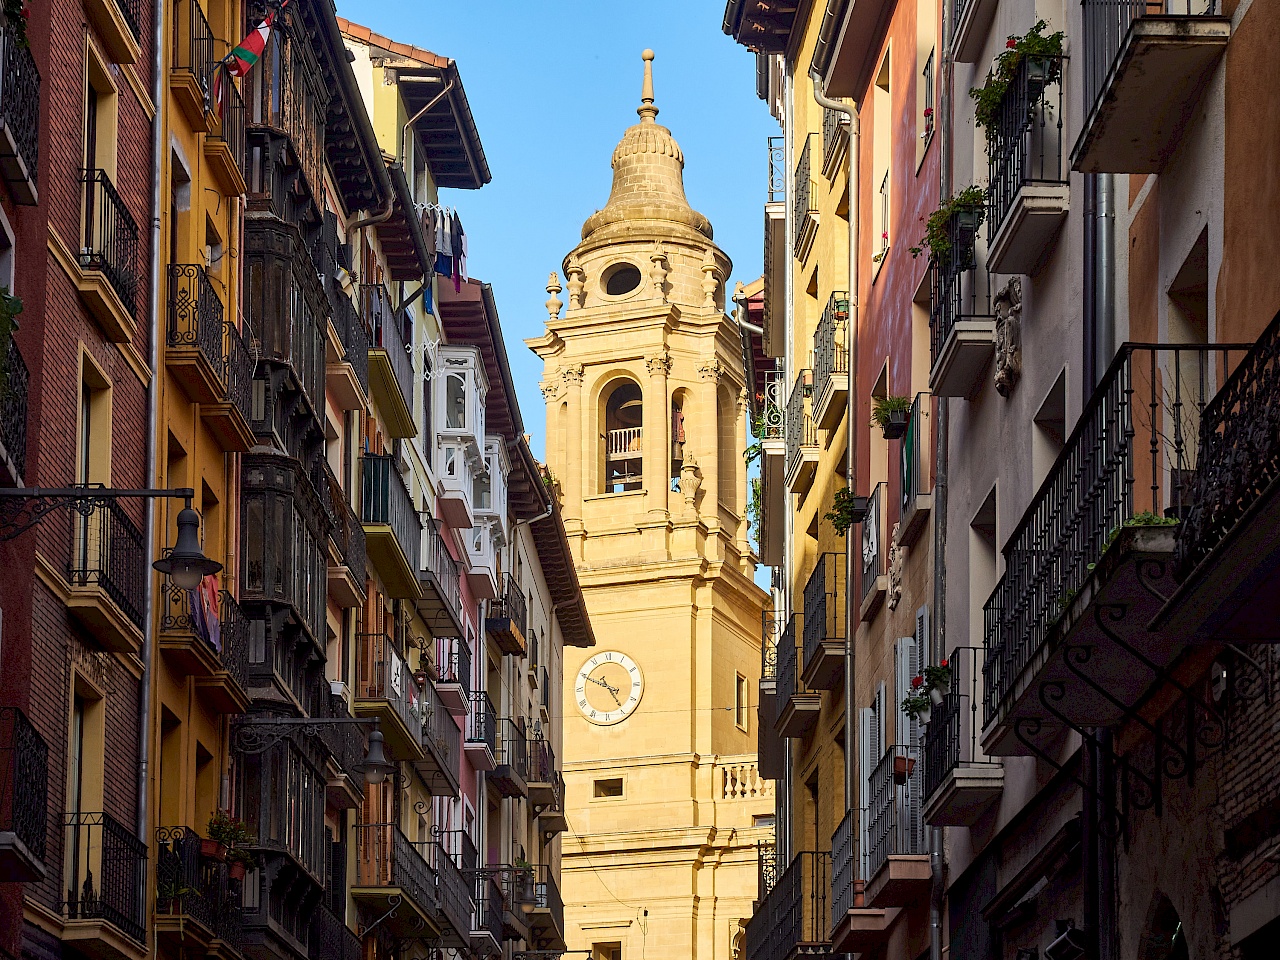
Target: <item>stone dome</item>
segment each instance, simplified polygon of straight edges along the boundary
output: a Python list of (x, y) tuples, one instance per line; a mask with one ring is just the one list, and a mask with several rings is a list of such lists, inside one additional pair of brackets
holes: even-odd
[(713, 233), (709, 219), (691, 208), (685, 194), (682, 175), (684, 159), (681, 149), (668, 128), (656, 123), (658, 109), (654, 103), (652, 72), (653, 50), (645, 50), (642, 55), (644, 62), (644, 76), (641, 105), (637, 110), (641, 121), (626, 130), (612, 155), (613, 182), (607, 205), (586, 220), (582, 230), (583, 241), (600, 228), (616, 223), (642, 221), (663, 221), (684, 224), (711, 240)]

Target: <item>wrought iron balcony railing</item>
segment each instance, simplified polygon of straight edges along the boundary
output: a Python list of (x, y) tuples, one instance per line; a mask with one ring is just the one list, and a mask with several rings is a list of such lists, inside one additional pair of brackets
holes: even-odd
[(782, 625), (780, 613), (770, 609), (762, 612), (762, 663), (761, 682), (773, 682), (777, 679), (778, 653)]
[(317, 906), (312, 910), (309, 943), (309, 960), (361, 960), (363, 953), (363, 945), (359, 936), (352, 931), (327, 907), (322, 904)]
[(994, 131), (988, 131), (988, 156), (989, 170), (987, 234), (989, 244), (998, 234), (1023, 187), (1035, 184), (1064, 184), (1067, 179), (1063, 133), (1064, 116), (1063, 77), (1066, 60), (1063, 56), (1027, 56), (1021, 60), (998, 108)]
[(804, 447), (817, 447), (817, 428), (812, 416), (813, 371), (807, 369), (800, 372), (793, 386), (787, 404), (785, 428), (786, 432), (786, 473), (790, 476), (796, 461)]
[(500, 766), (509, 767), (523, 779), (527, 781), (529, 770), (527, 736), (522, 725), (510, 718), (503, 717), (497, 720), (497, 761)]
[(324, 485), (329, 495), (323, 498), (330, 520), (330, 537), (344, 564), (357, 580), (363, 581), (366, 568), (366, 542), (363, 524), (350, 504), (346, 493), (325, 460), (324, 465)]
[(963, 207), (956, 210), (948, 221), (946, 229), (949, 252), (933, 263), (931, 269), (933, 294), (930, 323), (931, 329), (931, 359), (935, 364), (958, 321), (992, 319), (990, 276), (984, 267), (979, 265), (976, 245), (978, 225), (977, 211)]
[(208, 135), (208, 139), (224, 143), (228, 152), (233, 159), (241, 177), (247, 184), (249, 180), (248, 153), (246, 137), (246, 106), (243, 98), (232, 79), (225, 74), (220, 90), (222, 99), (221, 116), (219, 117), (216, 108), (213, 113), (214, 128)]
[(43, 862), (46, 854), (47, 786), (48, 782), (48, 749), (46, 743), (23, 712), (18, 707), (0, 707), (0, 832), (11, 833), (37, 861)]
[(403, 400), (409, 409), (413, 410), (413, 365), (409, 346), (404, 342), (403, 316), (395, 311), (390, 295), (382, 284), (362, 284), (360, 288), (363, 315), (371, 333), (370, 348), (385, 351), (390, 363)]
[(806, 675), (811, 662), (819, 655), (824, 644), (836, 643), (843, 647), (847, 636), (845, 611), (846, 581), (846, 558), (843, 552), (828, 552), (820, 555), (803, 592), (803, 644)]
[(931, 50), (923, 68), (920, 81), (923, 87), (923, 128), (921, 137), (927, 142), (932, 135), (936, 127), (935, 105), (936, 75), (936, 50)]
[[(29, 47), (19, 43), (13, 31), (7, 25), (0, 27), (0, 137), (10, 140), (15, 156), (11, 161), (0, 156), (0, 172), (8, 182), (29, 181), (32, 188), (38, 184), (38, 157), (41, 78)], [(34, 203), (36, 198), (33, 190), (25, 192), (24, 202)]]
[(540, 735), (529, 737), (527, 754), (529, 767), (528, 778), (530, 782), (545, 783), (556, 783), (559, 777), (554, 751), (550, 743)]
[(420, 739), (423, 731), (423, 719), (422, 706), (415, 694), (411, 694), (411, 687), (416, 687), (408, 663), (392, 638), (385, 633), (357, 633), (356, 638), (357, 676), (355, 696), (359, 699), (388, 701), (414, 740)]
[[(283, 151), (279, 161), (301, 170), (306, 182), (305, 189), (314, 198), (322, 190), (323, 178), (327, 94), (317, 60), (304, 34), (296, 35), (280, 31), (267, 48), (258, 67), (263, 76), (274, 77), (271, 84), (249, 84), (246, 90), (248, 124), (256, 129), (249, 149), (262, 155), (262, 162), (256, 165), (261, 171), (262, 182), (250, 184), (250, 193), (271, 193), (285, 178), (272, 175), (268, 161), (271, 152), (256, 145), (266, 133), (283, 134), (288, 140), (289, 150)], [(273, 208), (280, 211), (283, 206), (282, 197), (272, 196)], [(255, 5), (254, 16), (266, 5)]]
[(786, 412), (788, 400), (785, 372), (779, 369), (764, 372), (764, 394), (757, 413), (757, 421), (754, 432), (756, 440), (785, 439)]
[(72, 510), (69, 515), (71, 554), (67, 569), (68, 581), (73, 587), (95, 586), (102, 590), (134, 625), (141, 629), (144, 621), (146, 580), (150, 572), (146, 567), (143, 534), (118, 501), (108, 501), (91, 507), (87, 513)]
[(812, 163), (813, 143), (818, 134), (810, 134), (805, 136), (799, 159), (795, 168), (794, 183), (794, 195), (792, 199), (792, 209), (794, 229), (794, 253), (798, 257), (808, 236), (812, 218), (816, 216), (817, 211), (812, 179)]
[(932, 452), (929, 447), (930, 436), (927, 429), (926, 421), (930, 415), (931, 394), (926, 391), (916, 394), (909, 412), (906, 429), (902, 439), (900, 463), (900, 483), (902, 515), (906, 516), (917, 497), (927, 493), (932, 489), (929, 480), (929, 466)]
[(63, 900), (60, 905), (63, 917), (68, 920), (101, 920), (112, 924), (138, 944), (146, 944), (145, 916), (146, 912), (147, 846), (127, 828), (108, 814), (101, 812), (86, 813), (74, 812), (65, 815), (64, 868)]
[(781, 136), (772, 136), (767, 139), (768, 165), (768, 187), (767, 194), (769, 202), (779, 202), (785, 200), (786, 192), (785, 151), (785, 138)]
[(472, 652), (469, 644), (463, 636), (456, 638), (445, 638), (440, 643), (440, 683), (456, 684), (462, 687), (464, 696), (469, 698), (471, 694)]
[(395, 823), (368, 823), (354, 825), (356, 866), (353, 887), (398, 887), (412, 900), (415, 907), (423, 913), (433, 914), (438, 910), (437, 880), (419, 845), (409, 840)]
[(230, 877), (228, 863), (202, 854), (202, 837), (191, 828), (184, 826), (165, 827), (156, 829), (156, 916), (180, 917), (200, 924), (206, 931), (239, 950), (243, 918), (241, 882)]
[(831, 893), (831, 853), (805, 851), (797, 853), (748, 922), (745, 935), (747, 956), (753, 960), (788, 960), (799, 952), (821, 955), (826, 952), (821, 948), (829, 943), (829, 901)]
[(562, 938), (564, 931), (564, 904), (551, 867), (548, 863), (534, 866), (534, 912), (545, 911), (555, 930)]
[(187, 591), (166, 582), (160, 599), (163, 605), (160, 626), (161, 633), (176, 632), (188, 634), (206, 646), (229, 676), (243, 690), (248, 690), (248, 659), (249, 629), (238, 602), (231, 594), (224, 590), (219, 590), (217, 621), (212, 621), (200, 607), (197, 600), (194, 613), (192, 603), (194, 591)]
[(862, 523), (861, 552), (861, 585), (863, 602), (877, 589), (879, 578), (887, 574), (886, 526), (887, 520), (884, 512), (887, 483), (881, 482), (875, 486), (868, 499), (866, 516)]
[(1280, 370), (1280, 314), (1276, 316), (1202, 411), (1199, 429), (1199, 454), (1190, 507), (1179, 533), (1174, 559), (1180, 577), (1185, 578), (1225, 540), (1280, 474)]
[[(362, 729), (354, 724), (325, 724), (318, 727), (321, 738), (333, 759), (356, 792), (363, 792), (364, 778), (360, 768), (365, 756), (365, 738)], [(344, 698), (339, 695), (321, 693), (321, 702), (324, 706), (318, 715), (328, 718), (350, 718), (352, 714)]]
[(471, 708), (467, 718), (466, 731), (466, 741), (470, 743), (483, 743), (487, 745), (490, 752), (497, 755), (497, 717), (495, 708), (487, 692), (475, 691), (470, 695)]
[(340, 293), (330, 298), (334, 306), (334, 324), (344, 351), (343, 360), (351, 366), (362, 389), (367, 393), (368, 389), (369, 333), (364, 321), (352, 302), (344, 293)]
[(859, 867), (860, 858), (857, 848), (857, 836), (858, 816), (856, 811), (848, 810), (832, 836), (832, 847), (833, 865), (831, 926), (835, 928), (854, 905), (854, 883)]
[[(428, 862), (436, 873), (437, 887), (438, 916), (443, 920), (446, 938), (455, 944), (465, 944), (469, 941), (473, 908), (471, 886), (464, 871), (474, 871), (479, 860), (473, 844), (469, 851), (465, 848), (470, 839), (463, 833), (466, 841), (457, 840), (451, 849), (443, 845), (444, 835), (438, 841), (419, 845), (424, 851)], [(466, 869), (461, 864), (469, 857), (472, 865)]]
[(444, 705), (436, 688), (428, 679), (420, 691), (421, 698), (418, 710), (422, 718), (422, 743), (433, 757), (437, 766), (452, 790), (456, 793), (459, 761), (462, 750), (462, 732)]
[(422, 540), (422, 522), (408, 489), (398, 470), (395, 456), (388, 454), (367, 454), (361, 457), (362, 508), (360, 517), (363, 523), (390, 526), (409, 564), (410, 570), (421, 570), (420, 555)]
[(207, 108), (212, 105), (212, 82), (215, 62), (213, 32), (197, 0), (177, 0), (174, 22), (173, 70), (191, 74)]
[(979, 680), (983, 663), (983, 652), (981, 648), (964, 647), (953, 650), (948, 659), (952, 680), (939, 705), (933, 706), (928, 724), (924, 728), (924, 764), (923, 799), (928, 801), (943, 784), (950, 773), (961, 767), (997, 765), (994, 761), (987, 761), (978, 744), (982, 723), (979, 715), (980, 695)]
[(1200, 445), (1201, 415), (1212, 395), (1213, 385), (1246, 349), (1239, 345), (1126, 345), (1122, 347), (1089, 400), (1059, 456), (1004, 547), (1005, 571), (985, 607), (984, 724), (993, 722), (1019, 675), (1043, 647), (1049, 632), (1083, 584), (1094, 564), (1124, 525), (1143, 520), (1180, 519), (1190, 512), (1202, 451)]
[(4, 345), (4, 356), (0, 360), (0, 441), (4, 447), (4, 452), (17, 470), (20, 479), (26, 472), (27, 426), (29, 391), (29, 372), (15, 339), (10, 335)]
[(757, 901), (763, 902), (777, 882), (779, 874), (779, 855), (775, 839), (761, 840), (756, 843), (757, 852), (758, 886)]
[(794, 613), (789, 619), (778, 641), (777, 666), (777, 678), (775, 690), (775, 704), (778, 717), (782, 715), (791, 697), (800, 692), (807, 692), (799, 676), (797, 638), (797, 617)]
[(867, 837), (867, 878), (873, 877), (890, 857), (927, 854), (926, 828), (922, 814), (923, 800), (923, 771), (920, 762), (920, 747), (891, 744), (880, 759), (868, 780)]
[(82, 270), (99, 271), (105, 276), (131, 318), (136, 316), (136, 297), (138, 278), (138, 227), (105, 170), (90, 168), (81, 171), (81, 182), (84, 194), (84, 233), (78, 262)]
[(440, 531), (438, 521), (432, 520), (425, 525), (426, 535), (424, 542), (420, 580), (439, 594), (440, 600), (459, 627), (464, 619), (460, 583), (460, 573), (457, 563), (449, 552)]
[(503, 942), (502, 917), (505, 901), (501, 885), (492, 873), (478, 870), (474, 876), (473, 899), (474, 906), (472, 922), (472, 931), (486, 933), (499, 948)]
[(840, 111), (824, 106), (823, 111), (823, 127), (822, 132), (823, 154), (823, 169), (830, 175), (829, 167), (839, 148), (848, 142), (848, 116)]
[(519, 584), (510, 573), (504, 575), (502, 596), (491, 602), (489, 618), (506, 618), (512, 620), (522, 636), (527, 636), (527, 602)]
[(224, 307), (202, 264), (171, 264), (169, 268), (169, 306), (166, 333), (166, 346), (172, 349), (195, 349), (209, 366), (218, 380), (225, 382), (226, 360), (224, 349)]
[(849, 313), (849, 299), (847, 291), (834, 291), (830, 295), (815, 333), (813, 343), (814, 366), (813, 371), (814, 393), (820, 397), (826, 393), (832, 374), (848, 373), (847, 324)]

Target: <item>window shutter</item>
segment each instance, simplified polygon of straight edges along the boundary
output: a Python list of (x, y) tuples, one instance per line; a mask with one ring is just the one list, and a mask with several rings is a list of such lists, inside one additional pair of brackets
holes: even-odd
[(861, 708), (858, 714), (858, 763), (860, 776), (858, 784), (860, 795), (857, 799), (859, 834), (858, 854), (860, 859), (858, 878), (865, 878), (867, 874), (866, 868), (868, 815), (867, 810), (867, 799), (869, 795), (869, 781), (873, 767), (871, 750), (873, 718), (874, 708)]

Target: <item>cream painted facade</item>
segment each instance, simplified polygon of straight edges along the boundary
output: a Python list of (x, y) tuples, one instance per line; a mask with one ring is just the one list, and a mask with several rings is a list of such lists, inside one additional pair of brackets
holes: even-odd
[[(772, 839), (773, 789), (756, 770), (754, 693), (759, 683), (761, 612), (767, 597), (753, 582), (756, 562), (747, 538), (745, 449), (747, 397), (738, 333), (724, 311), (724, 285), (732, 264), (712, 240), (711, 225), (686, 201), (682, 180), (683, 157), (670, 132), (655, 121), (650, 52), (646, 52), (640, 122), (627, 130), (613, 155), (614, 182), (608, 204), (585, 222), (582, 241), (564, 260), (565, 287), (552, 275), (546, 333), (527, 343), (544, 361), (549, 466), (559, 485), (567, 530), (598, 643), (593, 650), (565, 650), (563, 700), (568, 829), (562, 847), (567, 947), (608, 957), (728, 958), (739, 954), (742, 928), (757, 894), (757, 841)], [(618, 653), (631, 660), (615, 667)]]

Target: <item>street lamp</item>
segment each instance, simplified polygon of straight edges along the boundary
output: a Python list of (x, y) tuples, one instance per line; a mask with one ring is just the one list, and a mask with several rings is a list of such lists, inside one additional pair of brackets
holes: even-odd
[(386, 759), (384, 749), (384, 738), (378, 727), (378, 722), (374, 719), (374, 729), (369, 733), (368, 744), (364, 761), (356, 766), (356, 770), (363, 773), (367, 784), (375, 785), (383, 782), (387, 776), (395, 771), (395, 765)]
[(223, 565), (203, 555), (199, 538), (200, 516), (191, 506), (195, 491), (191, 488), (159, 489), (152, 488), (128, 489), (86, 486), (66, 488), (20, 488), (0, 489), (0, 542), (12, 540), (29, 530), (57, 509), (66, 507), (88, 518), (93, 512), (121, 499), (183, 499), (186, 504), (177, 517), (178, 532), (177, 541), (169, 556), (155, 562), (152, 566), (158, 571), (167, 574), (175, 587), (186, 590), (196, 589), (204, 577), (221, 570)]
[(364, 760), (352, 766), (355, 771), (363, 774), (367, 784), (379, 784), (397, 769), (395, 764), (386, 758), (383, 738), (376, 718), (339, 717), (333, 718), (304, 718), (243, 718), (233, 728), (233, 750), (245, 754), (261, 754), (295, 731), (299, 731), (305, 736), (316, 737), (320, 735), (320, 728), (339, 725), (371, 726)]

